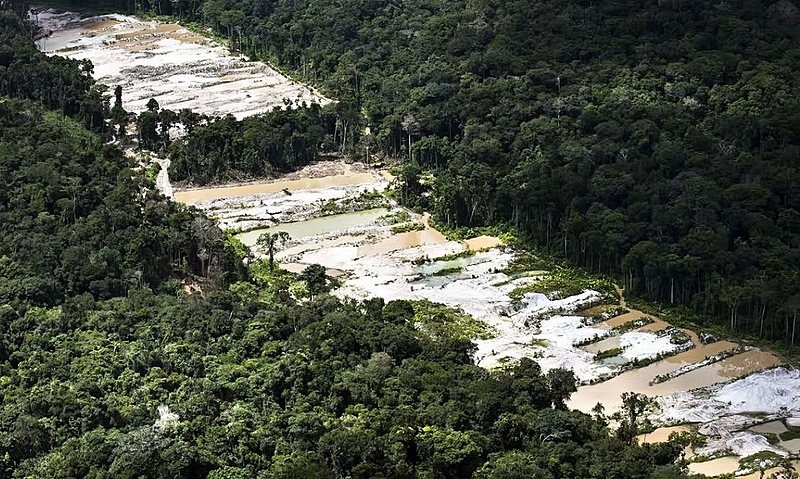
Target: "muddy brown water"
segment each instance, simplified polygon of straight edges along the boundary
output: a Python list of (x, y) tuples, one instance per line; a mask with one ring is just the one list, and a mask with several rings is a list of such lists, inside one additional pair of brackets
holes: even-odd
[(497, 247), (502, 245), (503, 243), (498, 237), (484, 235), (473, 238), (464, 241), (467, 248), (471, 250), (478, 250)]
[(761, 424), (751, 427), (749, 430), (758, 433), (767, 433), (780, 434), (787, 431), (785, 426), (782, 421), (773, 421)]
[(800, 453), (800, 438), (796, 439), (792, 439), (787, 441), (781, 441), (778, 445), (791, 453), (796, 454)]
[(613, 412), (621, 406), (620, 394), (629, 391), (645, 394), (650, 397), (661, 396), (680, 391), (686, 391), (740, 378), (755, 372), (782, 364), (780, 359), (770, 353), (754, 350), (735, 355), (721, 361), (700, 367), (670, 380), (652, 385), (648, 384), (657, 376), (663, 375), (687, 365), (699, 362), (709, 357), (735, 348), (737, 344), (724, 341), (720, 341), (684, 352), (642, 368), (628, 371), (602, 383), (580, 387), (568, 403), (569, 407), (589, 413), (598, 401), (602, 403), (607, 412)]
[(633, 321), (637, 320), (643, 317), (651, 317), (648, 315), (646, 315), (639, 311), (634, 310), (612, 318), (604, 322), (611, 328), (618, 327), (627, 323)]
[(588, 413), (599, 402), (604, 405), (607, 412), (614, 412), (621, 404), (620, 394), (630, 391), (646, 394), (650, 396), (658, 395), (658, 391), (672, 392), (691, 389), (682, 387), (679, 380), (682, 376), (661, 384), (650, 386), (649, 383), (657, 376), (672, 372), (684, 366), (701, 361), (707, 357), (734, 348), (736, 344), (724, 342), (717, 342), (702, 348), (696, 348), (641, 368), (625, 372), (605, 382), (580, 387), (570, 400), (568, 406)]
[(395, 234), (376, 243), (363, 245), (358, 248), (358, 256), (361, 257), (385, 253), (424, 245), (444, 243), (448, 241), (446, 237), (438, 231), (432, 228), (428, 228), (424, 230), (407, 232)]
[(687, 432), (692, 429), (687, 426), (672, 426), (668, 427), (661, 427), (649, 433), (636, 436), (640, 444), (649, 443), (649, 444), (658, 443), (662, 443), (668, 441), (670, 435), (674, 432)]
[[(279, 266), (282, 269), (294, 273), (298, 274), (303, 272), (309, 265), (302, 263), (280, 263)], [(343, 276), (345, 272), (341, 270), (333, 268), (326, 268), (326, 275), (336, 278)]]
[(708, 461), (696, 463), (691, 463), (688, 467), (689, 471), (695, 474), (702, 474), (711, 477), (724, 473), (736, 471), (739, 466), (739, 458), (735, 456), (727, 456)]
[(290, 191), (299, 190), (327, 188), (333, 187), (375, 183), (375, 179), (371, 173), (354, 173), (356, 174), (329, 176), (318, 178), (303, 178), (294, 180), (270, 182), (262, 182), (236, 186), (221, 187), (180, 191), (175, 193), (175, 201), (187, 204), (193, 204), (211, 200), (249, 196), (260, 194), (277, 193), (285, 189)]

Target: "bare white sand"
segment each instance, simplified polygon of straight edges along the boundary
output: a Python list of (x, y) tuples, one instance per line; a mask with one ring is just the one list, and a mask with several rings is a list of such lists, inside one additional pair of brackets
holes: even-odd
[(232, 56), (228, 49), (204, 37), (188, 31), (177, 24), (166, 24), (117, 14), (89, 17), (74, 13), (46, 10), (37, 15), (40, 26), (54, 33), (36, 42), (40, 49), (48, 53), (76, 59), (90, 59), (94, 66), (94, 78), (112, 89), (118, 85), (123, 86), (123, 104), (127, 111), (138, 112), (145, 110), (147, 102), (154, 97), (161, 107), (176, 110), (189, 108), (199, 113), (221, 116), (231, 114), (239, 118), (265, 112), (277, 107), (284, 107), (287, 102), (293, 105), (316, 103), (324, 104), (330, 101), (280, 74), (264, 63), (246, 61), (240, 57)]

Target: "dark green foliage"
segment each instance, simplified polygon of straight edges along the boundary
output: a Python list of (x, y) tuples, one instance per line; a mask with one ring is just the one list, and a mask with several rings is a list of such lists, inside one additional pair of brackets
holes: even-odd
[(134, 176), (130, 160), (117, 149), (108, 145), (73, 121), (58, 114), (45, 112), (36, 103), (0, 98), (0, 200), (0, 304), (56, 304), (64, 298), (88, 292), (100, 300), (123, 295), (130, 289), (148, 285), (155, 288), (173, 273), (194, 274), (224, 281), (234, 279), (224, 277), (231, 258), (225, 248), (224, 236), (212, 222), (183, 206), (168, 201), (153, 191), (143, 191), (141, 181)]
[[(86, 295), (68, 301), (61, 309), (31, 309), (8, 318), (3, 359), (1, 427), (5, 471), (20, 477), (84, 477), (92, 471), (112, 471), (114, 477), (245, 477), (258, 473), (271, 477), (370, 477), (380, 473), (388, 477), (469, 477), (480, 468), (479, 477), (505, 477), (517, 462), (527, 471), (547, 471), (545, 477), (627, 477), (595, 473), (625, 454), (640, 458), (619, 469), (630, 477), (649, 474), (655, 467), (671, 463), (679, 453), (657, 454), (609, 438), (603, 425), (580, 413), (555, 410), (574, 389), (574, 375), (556, 370), (542, 376), (539, 366), (530, 360), (491, 373), (466, 361), (473, 345), (419, 333), (412, 323), (387, 322), (372, 312), (372, 303), (341, 302), (325, 295), (301, 304), (239, 304), (223, 293), (208, 299), (153, 294), (148, 289), (131, 291), (128, 297), (99, 302)], [(416, 346), (394, 357), (384, 338), (406, 335)], [(162, 404), (179, 417), (174, 424), (154, 428)]]
[[(227, 291), (219, 285), (242, 276), (232, 258), (242, 259), (248, 253), (201, 215), (144, 190), (123, 155), (73, 121), (45, 111), (31, 102), (6, 99), (0, 102), (0, 165), (8, 174), (3, 176), (0, 313), (0, 474), (4, 477), (195, 477), (230, 478), (253, 477), (470, 477), (479, 470), (499, 478), (521, 463), (526, 471), (556, 478), (645, 476), (660, 465), (670, 464), (679, 453), (655, 454), (610, 438), (604, 425), (583, 414), (560, 410), (576, 384), (572, 373), (556, 370), (544, 375), (536, 363), (528, 359), (491, 373), (473, 364), (474, 344), (439, 328), (434, 335), (417, 328), (413, 304), (401, 301), (340, 301), (323, 293), (328, 284), (324, 269), (311, 267), (303, 276), (315, 298), (297, 304), (286, 292), (289, 285), (276, 275), (257, 275), (253, 282), (238, 281)], [(219, 281), (203, 281), (204, 296), (176, 294), (179, 285), (171, 274), (182, 268)], [(609, 475), (607, 463), (617, 463), (620, 451), (634, 458)], [(586, 457), (580, 450), (599, 450)]]
[(298, 275), (298, 279), (306, 283), (307, 290), (312, 297), (330, 291), (332, 284), (332, 279), (327, 275), (325, 266), (317, 264), (313, 264), (308, 266)]
[[(318, 290), (310, 301), (294, 302), (283, 277), (264, 270), (247, 281), (238, 262), (246, 253), (203, 216), (143, 189), (126, 158), (80, 125), (96, 127), (96, 103), (76, 107), (92, 80), (71, 61), (52, 60), (65, 71), (48, 71), (49, 60), (35, 53), (33, 61), (0, 71), (3, 92), (29, 99), (0, 101), (0, 477), (423, 478), (583, 478), (682, 477), (674, 464), (682, 444), (634, 445), (648, 401), (638, 395), (624, 395), (623, 426), (613, 438), (602, 420), (562, 408), (576, 385), (572, 373), (557, 370), (546, 373), (530, 358), (491, 373), (473, 364), (474, 344), (441, 328), (432, 334), (415, 326), (415, 305), (406, 301), (340, 301)], [(444, 222), (475, 225), (506, 219), (541, 239), (603, 272), (629, 243), (623, 225), (656, 236), (655, 248), (670, 248), (688, 215), (666, 211), (676, 204), (706, 219), (706, 193), (716, 185), (701, 183), (691, 202), (674, 192), (691, 183), (676, 172), (689, 166), (701, 180), (735, 178), (721, 196), (735, 211), (723, 215), (732, 232), (753, 231), (736, 245), (766, 252), (758, 240), (774, 235), (769, 216), (779, 203), (786, 242), (794, 238), (792, 170), (780, 155), (773, 158), (784, 173), (762, 177), (749, 169), (748, 154), (769, 155), (779, 137), (788, 156), (793, 150), (791, 110), (779, 101), (782, 123), (756, 122), (752, 132), (731, 109), (737, 92), (712, 90), (748, 77), (752, 64), (734, 67), (731, 55), (749, 53), (747, 32), (757, 34), (759, 55), (777, 57), (759, 31), (746, 29), (762, 11), (737, 2), (740, 23), (713, 22), (702, 15), (704, 6), (647, 5), (660, 16), (634, 15), (640, 4), (551, 5), (531, 2), (388, 4), (311, 3), (143, 2), (136, 9), (204, 19), (246, 50), (270, 55), (312, 77), (321, 75), (343, 101), (334, 106), (334, 123), (294, 120), (313, 111), (281, 112), (241, 123), (226, 118), (207, 126), (189, 111), (178, 113), (192, 133), (172, 154), (187, 180), (202, 182), (228, 175), (256, 175), (313, 160), (321, 133), (310, 129), (316, 123), (334, 131), (332, 142), (345, 151), (357, 142), (364, 112), (384, 152), (410, 159), (401, 175), (404, 200), (433, 208)], [(659, 89), (661, 58), (679, 64), (691, 52), (685, 89), (716, 117), (721, 134), (682, 99), (641, 107), (641, 93)], [(684, 156), (683, 141), (702, 151), (706, 135), (748, 135), (759, 144), (733, 144), (734, 159)], [(219, 279), (203, 283), (205, 294), (179, 295), (176, 273)], [(758, 113), (771, 105), (755, 90), (737, 106)], [(28, 49), (14, 33), (0, 55), (0, 63)], [(664, 215), (657, 234), (646, 227), (652, 210)], [(63, 79), (86, 76), (66, 96)], [(779, 28), (767, 31), (770, 42), (787, 38)], [(643, 63), (630, 71), (617, 68), (630, 58)], [(424, 168), (437, 170), (431, 181), (417, 181)], [(325, 271), (306, 274), (310, 291)], [(735, 45), (731, 52), (713, 52), (722, 41)], [(642, 198), (640, 206), (629, 205), (628, 190)], [(703, 19), (705, 37), (688, 28)], [(770, 258), (756, 257), (750, 266), (757, 269)], [(197, 172), (188, 159), (198, 151)], [(418, 194), (433, 187), (430, 201)], [(159, 128), (175, 118), (159, 117)], [(609, 82), (592, 89), (597, 78)]]
[(600, 360), (617, 356), (623, 351), (619, 348), (611, 348), (611, 349), (600, 351), (596, 353), (594, 359), (599, 361)]
[[(0, 9), (0, 95), (15, 98), (36, 100), (47, 108), (76, 119), (94, 131), (106, 132), (107, 128), (106, 119), (109, 115), (108, 99), (104, 96), (105, 86), (96, 85), (92, 78), (93, 66), (89, 60), (72, 60), (57, 56), (48, 56), (38, 51), (29, 38), (34, 26), (23, 24), (17, 15), (8, 10)], [(14, 7), (17, 2), (7, 2), (2, 4), (2, 8)]]
[(170, 175), (173, 180), (204, 184), (213, 181), (245, 179), (270, 175), (276, 172), (286, 171), (303, 166), (316, 159), (324, 134), (318, 105), (314, 104), (307, 107), (295, 109), (277, 110), (257, 116), (248, 117), (240, 121), (231, 116), (217, 119), (202, 126), (194, 126), (187, 137), (173, 143), (170, 153), (171, 161)]

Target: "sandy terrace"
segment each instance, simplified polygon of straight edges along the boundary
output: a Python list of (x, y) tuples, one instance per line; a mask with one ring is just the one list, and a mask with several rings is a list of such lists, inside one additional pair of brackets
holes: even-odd
[(123, 101), (126, 109), (135, 112), (144, 111), (150, 98), (155, 98), (163, 108), (175, 110), (189, 108), (203, 114), (220, 115), (232, 114), (238, 118), (260, 113), (284, 106), (284, 99), (296, 104), (317, 102), (323, 104), (330, 101), (307, 88), (285, 77), (263, 63), (246, 61), (239, 57), (232, 56), (229, 50), (198, 34), (191, 32), (176, 24), (166, 24), (117, 14), (89, 17), (74, 13), (45, 10), (32, 17), (45, 30), (53, 33), (37, 41), (38, 48), (46, 52), (76, 59), (90, 59), (94, 65), (94, 76), (100, 82), (112, 87), (123, 86)]

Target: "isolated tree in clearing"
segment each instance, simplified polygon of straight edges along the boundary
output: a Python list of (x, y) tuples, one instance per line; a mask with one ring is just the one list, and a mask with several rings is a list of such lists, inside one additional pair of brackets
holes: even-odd
[(290, 235), (284, 231), (279, 231), (274, 233), (265, 233), (259, 236), (257, 243), (258, 247), (267, 252), (270, 271), (274, 270), (274, 255), (277, 247), (290, 239)]

